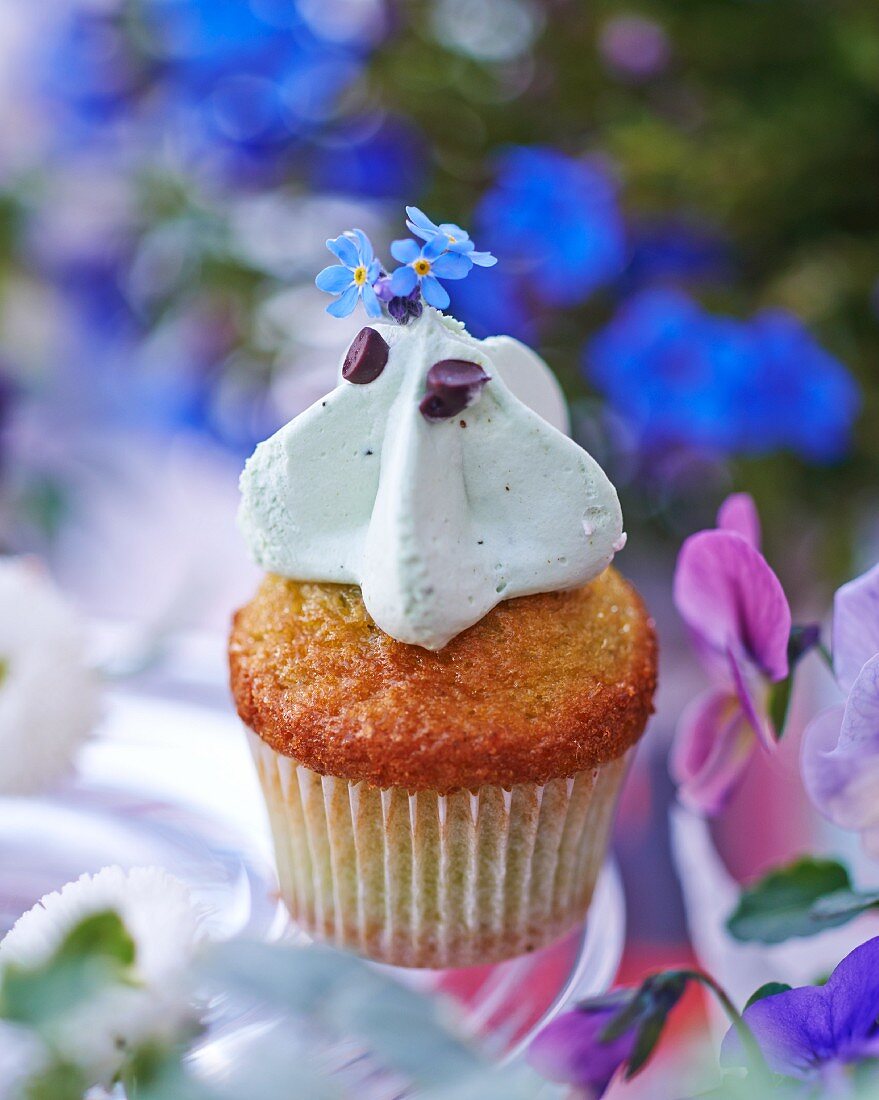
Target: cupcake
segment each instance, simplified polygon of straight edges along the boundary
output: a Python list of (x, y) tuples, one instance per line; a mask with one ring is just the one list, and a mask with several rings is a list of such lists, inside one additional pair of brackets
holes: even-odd
[(616, 492), (596, 462), (565, 434), (566, 414), (557, 384), (546, 365), (524, 345), (505, 336), (479, 341), (439, 310), (449, 303), (440, 281), (494, 262), (456, 226), (437, 226), (413, 209), (409, 226), (424, 243), (396, 242), (392, 250), (402, 265), (388, 278), (357, 230), (327, 243), (341, 262), (321, 273), (317, 284), (339, 296), (329, 310), (339, 316), (361, 301), (375, 321), (360, 332), (342, 358), (339, 386), (257, 448), (243, 473), (240, 523), (255, 559), (268, 572), (254, 598), (235, 615), (230, 644), (231, 684), (267, 800), (283, 897), (296, 923), (310, 935), (385, 962), (410, 967), (458, 967), (500, 960), (547, 945), (584, 919), (607, 846), (616, 799), (630, 755), (650, 715), (657, 671), (653, 626), (636, 591), (609, 564), (625, 542)]

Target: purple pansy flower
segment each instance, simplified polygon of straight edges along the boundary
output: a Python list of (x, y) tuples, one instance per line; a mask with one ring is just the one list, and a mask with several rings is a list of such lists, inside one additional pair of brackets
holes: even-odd
[(879, 857), (879, 569), (879, 564), (865, 574), (841, 587), (835, 595), (832, 637), (833, 669), (840, 687), (848, 694), (845, 704), (833, 707), (819, 714), (808, 726), (804, 736), (802, 756), (803, 779), (810, 796), (821, 812), (840, 827), (861, 832), (863, 845), (871, 855)]
[(326, 242), (327, 247), (342, 263), (324, 268), (315, 279), (316, 286), (321, 290), (340, 297), (327, 307), (327, 313), (338, 318), (348, 316), (354, 309), (358, 300), (362, 300), (367, 315), (374, 318), (381, 317), (381, 307), (373, 287), (382, 272), (368, 237), (360, 229), (354, 229)]
[(407, 228), (423, 240), (428, 241), (439, 235), (444, 236), (447, 242), (446, 247), (447, 251), (466, 255), (475, 266), (490, 267), (497, 263), (497, 259), (489, 252), (475, 251), (475, 243), (471, 240), (468, 232), (454, 223), (435, 223), (417, 207), (410, 206), (406, 208), (407, 218)]
[[(858, 947), (839, 963), (824, 986), (799, 987), (766, 997), (746, 1007), (743, 1017), (753, 1034), (770, 1069), (775, 1073), (803, 1080), (834, 1081), (846, 1065), (879, 1056), (879, 938), (874, 938)], [(725, 1036), (721, 1057), (727, 1065), (744, 1065), (744, 1054), (739, 1036), (733, 1030)]]
[(602, 1096), (619, 1069), (633, 1054), (637, 1036), (635, 1027), (609, 1042), (603, 1042), (602, 1037), (609, 1024), (619, 1014), (622, 1002), (609, 998), (604, 1005), (585, 1005), (558, 1017), (539, 1033), (528, 1049), (528, 1061), (545, 1079), (579, 1088), (590, 1100)]
[(395, 296), (407, 297), (418, 285), (426, 303), (439, 309), (445, 309), (450, 303), (449, 295), (441, 285), (438, 279), (463, 279), (472, 268), (472, 260), (463, 254), (447, 251), (447, 238), (443, 235), (436, 235), (420, 247), (416, 241), (408, 239), (394, 241), (391, 246), (391, 253), (403, 266), (394, 271), (391, 277), (391, 288)]
[(758, 740), (766, 749), (774, 747), (775, 735), (768, 712), (769, 685), (788, 676), (788, 647), (791, 631), (791, 611), (779, 580), (759, 551), (760, 527), (754, 502), (745, 494), (735, 494), (723, 504), (718, 515), (718, 529), (700, 532), (687, 539), (679, 553), (674, 582), (674, 602), (690, 633), (695, 650), (713, 686), (691, 704), (683, 714), (670, 764), (682, 802), (701, 813), (718, 813), (737, 782)]

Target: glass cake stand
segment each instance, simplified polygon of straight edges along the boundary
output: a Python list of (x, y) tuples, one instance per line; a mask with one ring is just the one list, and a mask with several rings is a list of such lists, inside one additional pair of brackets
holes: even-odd
[[(187, 883), (206, 916), (207, 932), (221, 938), (236, 936), (304, 941), (279, 901), (268, 826), (256, 777), (241, 729), (218, 681), (201, 701), (161, 685), (161, 692), (114, 690), (108, 695), (105, 718), (98, 736), (81, 753), (77, 775), (55, 793), (34, 799), (0, 799), (0, 935), (43, 895), (82, 875), (108, 865), (161, 866)], [(413, 987), (454, 999), (459, 1006), (465, 1031), (486, 1043), (498, 1058), (516, 1057), (544, 1024), (571, 1002), (607, 990), (619, 965), (624, 939), (624, 902), (616, 869), (609, 863), (600, 877), (588, 922), (569, 937), (536, 953), (491, 966), (439, 971), (380, 968)], [(206, 1069), (228, 1063), (237, 1021), (220, 1019), (197, 1056)]]

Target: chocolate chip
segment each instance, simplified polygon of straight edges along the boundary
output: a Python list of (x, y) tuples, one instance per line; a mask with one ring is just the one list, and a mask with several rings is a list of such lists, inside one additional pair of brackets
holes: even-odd
[(484, 386), (491, 377), (477, 364), (465, 360), (449, 359), (436, 362), (428, 372), (426, 382), (426, 394), (419, 406), (422, 414), (430, 421), (437, 421), (453, 417), (478, 400)]
[(365, 327), (358, 333), (346, 354), (342, 370), (342, 379), (355, 384), (369, 384), (380, 376), (388, 360), (389, 352), (389, 345), (375, 329)]

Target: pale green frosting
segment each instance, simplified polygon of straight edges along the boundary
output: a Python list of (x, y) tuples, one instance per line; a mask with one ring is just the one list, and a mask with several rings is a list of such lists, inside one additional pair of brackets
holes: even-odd
[[(366, 386), (344, 382), (256, 448), (242, 475), (239, 523), (257, 562), (265, 569), (294, 579), (360, 584), (366, 607), (379, 627), (397, 640), (437, 650), (504, 599), (579, 586), (602, 572), (625, 541), (616, 490), (591, 456), (564, 434), (568, 416), (560, 390), (548, 367), (530, 349), (506, 336), (477, 341), (457, 322), (427, 308), (421, 318), (406, 327), (378, 323), (373, 326), (391, 347), (382, 375)], [(457, 417), (432, 423), (418, 411), (431, 365), (446, 358), (477, 362), (491, 376), (477, 401)]]

